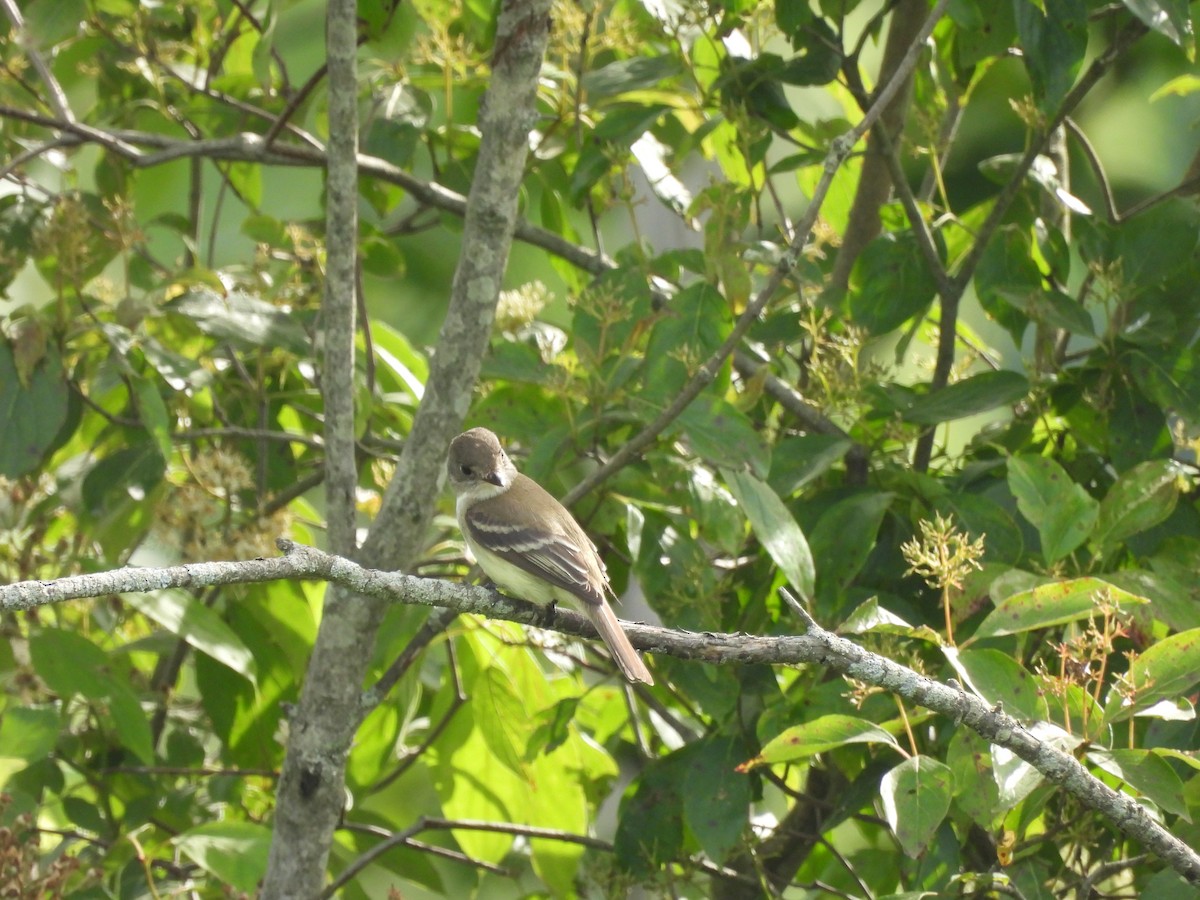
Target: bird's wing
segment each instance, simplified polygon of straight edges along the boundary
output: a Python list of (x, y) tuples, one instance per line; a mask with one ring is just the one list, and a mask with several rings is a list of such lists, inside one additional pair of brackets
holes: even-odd
[(584, 534), (576, 538), (545, 529), (530, 521), (515, 522), (492, 517), (486, 510), (487, 504), (477, 504), (465, 512), (464, 523), (473, 541), (485, 549), (527, 572), (569, 592), (588, 604), (601, 604), (604, 600), (603, 590), (606, 583), (601, 564), (594, 548)]

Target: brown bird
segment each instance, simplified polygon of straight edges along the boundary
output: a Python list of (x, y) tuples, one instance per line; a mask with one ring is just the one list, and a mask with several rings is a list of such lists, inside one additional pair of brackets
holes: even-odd
[(593, 543), (565, 507), (533, 480), (518, 472), (494, 433), (484, 428), (474, 428), (459, 435), (450, 444), (447, 466), (450, 483), (457, 497), (456, 516), (466, 542), (487, 577), (516, 596), (543, 605), (564, 601), (585, 614), (597, 630), (626, 679), (652, 685), (654, 680), (637, 651), (633, 648), (605, 597), (612, 593), (605, 567)]

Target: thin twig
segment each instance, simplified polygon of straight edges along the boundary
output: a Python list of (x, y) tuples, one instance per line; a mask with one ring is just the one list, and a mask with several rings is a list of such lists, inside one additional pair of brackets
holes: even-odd
[(68, 122), (75, 124), (76, 120), (65, 93), (47, 62), (38, 49), (33, 44), (32, 38), (27, 34), (21, 11), (14, 0), (0, 0), (0, 4), (16, 33), (18, 42), (30, 60), (47, 89), (49, 96), (49, 104), (58, 116)]
[(563, 501), (568, 506), (593, 490), (634, 459), (674, 422), (713, 380), (780, 287), (796, 266), (836, 174), (857, 143), (871, 128), (898, 91), (902, 89), (928, 38), (948, 4), (948, 0), (938, 0), (892, 77), (879, 93), (862, 120), (845, 134), (833, 141), (825, 160), (823, 173), (813, 192), (808, 207), (796, 226), (794, 239), (760, 291), (739, 317), (727, 338), (699, 368), (675, 399), (646, 427), (627, 441), (601, 466), (590, 473), (567, 494)]

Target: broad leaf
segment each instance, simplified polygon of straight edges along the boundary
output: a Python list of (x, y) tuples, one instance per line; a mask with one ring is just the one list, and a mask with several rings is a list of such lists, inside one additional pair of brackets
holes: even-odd
[(1157, 460), (1140, 464), (1121, 475), (1100, 504), (1093, 539), (1104, 553), (1110, 552), (1128, 537), (1143, 532), (1166, 520), (1175, 508), (1181, 471), (1178, 465), (1168, 460)]
[(722, 469), (723, 478), (749, 520), (754, 532), (796, 591), (804, 598), (810, 598), (813, 593), (815, 578), (813, 559), (808, 543), (801, 529), (785, 505), (766, 483), (746, 472), (730, 469)]
[(923, 425), (933, 425), (977, 414), (1011, 404), (1025, 397), (1029, 390), (1029, 381), (1022, 375), (1014, 371), (1002, 370), (981, 373), (950, 385), (939, 391), (916, 399), (905, 409), (900, 410), (903, 420)]
[(268, 853), (271, 839), (271, 831), (265, 826), (250, 822), (238, 821), (222, 821), (203, 824), (174, 837), (173, 842), (180, 851), (221, 883), (229, 885), (240, 891), (254, 893), (266, 871)]
[(1154, 644), (1132, 661), (1121, 690), (1112, 690), (1106, 704), (1105, 717), (1108, 723), (1123, 721), (1142, 710), (1148, 709), (1163, 699), (1168, 700), (1186, 694), (1200, 679), (1200, 628), (1172, 635)]
[(251, 682), (256, 683), (256, 667), (253, 655), (241, 639), (221, 618), (217, 613), (182, 590), (164, 590), (146, 594), (122, 594), (126, 603), (185, 641), (194, 648), (221, 662)]
[(1087, 618), (1093, 614), (1101, 600), (1112, 603), (1126, 610), (1149, 601), (1098, 578), (1085, 577), (1041, 585), (1012, 595), (1003, 600), (983, 621), (975, 633), (974, 639), (979, 639), (1036, 630)]
[(57, 354), (51, 349), (38, 365), (24, 379), (18, 372), (12, 349), (7, 341), (0, 340), (0, 475), (10, 478), (18, 478), (32, 472), (54, 444), (59, 431), (66, 420), (68, 411), (68, 391), (67, 380)]
[(901, 762), (884, 776), (880, 785), (880, 794), (884, 816), (905, 853), (914, 859), (921, 856), (948, 812), (952, 795), (953, 778), (950, 768), (943, 763), (928, 756), (914, 756)]
[(1054, 563), (1082, 545), (1092, 532), (1099, 510), (1099, 503), (1080, 486), (1071, 481), (1065, 470), (1055, 461), (1042, 457), (1022, 456), (1010, 458), (1008, 464), (1008, 484), (1017, 501), (1020, 512), (1039, 530), (1045, 562)]
[(762, 765), (791, 762), (809, 756), (854, 743), (882, 743), (898, 748), (895, 737), (875, 724), (863, 719), (837, 714), (830, 714), (788, 729), (766, 743), (758, 756), (742, 764), (741, 769), (746, 770)]

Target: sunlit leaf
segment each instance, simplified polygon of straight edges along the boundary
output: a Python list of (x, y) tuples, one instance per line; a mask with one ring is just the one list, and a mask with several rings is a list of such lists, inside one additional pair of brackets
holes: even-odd
[(885, 774), (880, 785), (880, 794), (884, 817), (906, 854), (917, 859), (923, 852), (949, 810), (953, 780), (951, 771), (944, 763), (925, 755), (909, 757)]
[(1040, 585), (1007, 597), (988, 615), (975, 632), (975, 639), (1030, 631), (1084, 619), (1097, 613), (1100, 602), (1115, 604), (1125, 610), (1149, 602), (1146, 598), (1129, 593), (1102, 579), (1091, 577), (1084, 577)]

